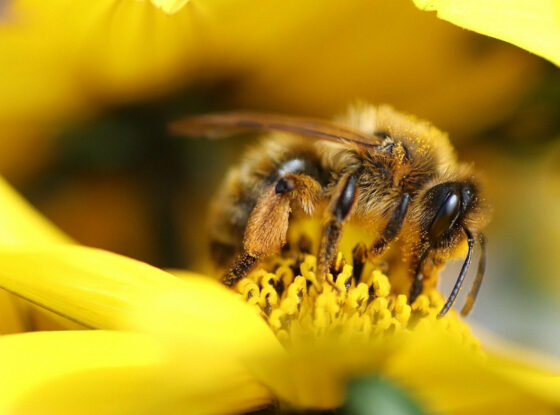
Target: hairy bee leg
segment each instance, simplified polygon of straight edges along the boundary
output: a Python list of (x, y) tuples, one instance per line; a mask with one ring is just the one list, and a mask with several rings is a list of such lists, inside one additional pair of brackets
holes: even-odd
[(288, 174), (280, 178), (265, 190), (259, 199), (250, 215), (245, 231), (243, 242), (243, 250), (236, 258), (223, 277), (222, 282), (228, 286), (232, 286), (248, 274), (261, 258), (279, 252), (287, 240), (287, 234), (292, 202), (298, 203), (306, 213), (312, 213), (322, 190), (320, 185), (308, 175), (302, 175)]
[(353, 256), (353, 260), (352, 264), (353, 268), (353, 277), (357, 284), (360, 280), (363, 269), (366, 261), (367, 255), (367, 246), (363, 243), (358, 243), (354, 248), (352, 252)]
[(253, 267), (258, 262), (259, 256), (252, 255), (248, 252), (244, 252), (237, 256), (233, 263), (225, 274), (222, 278), (222, 283), (227, 286), (231, 287), (241, 279), (246, 276)]
[(375, 241), (373, 243), (369, 251), (369, 255), (372, 257), (380, 255), (389, 243), (393, 241), (400, 231), (407, 213), (410, 200), (410, 194), (404, 193), (401, 198), (389, 221), (385, 227), (380, 237)]
[(465, 277), (469, 267), (471, 261), (473, 248), (474, 244), (474, 238), (470, 231), (466, 228), (463, 228), (467, 236), (468, 248), (468, 252), (461, 269), (458, 277), (452, 291), (442, 309), (439, 313), (437, 317), (440, 318), (444, 316), (453, 305), (462, 286)]
[(486, 267), (486, 238), (481, 232), (479, 235), (479, 243), (481, 248), (481, 252), (478, 264), (477, 274), (473, 283), (470, 291), (468, 295), (465, 303), (461, 311), (461, 315), (465, 317), (469, 314), (476, 299), (484, 276)]
[(336, 254), (338, 245), (342, 234), (343, 223), (348, 217), (357, 199), (357, 179), (355, 175), (351, 174), (342, 178), (339, 182), (327, 209), (326, 212), (327, 219), (323, 227), (319, 250), (317, 266), (317, 277), (318, 281), (329, 280), (326, 278), (328, 269)]

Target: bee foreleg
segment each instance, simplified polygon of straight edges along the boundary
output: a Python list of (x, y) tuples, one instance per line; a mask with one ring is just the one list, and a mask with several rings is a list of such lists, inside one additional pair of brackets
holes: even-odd
[(430, 247), (427, 247), (416, 261), (415, 271), (411, 285), (409, 296), (409, 304), (412, 304), (421, 293), (423, 291), (424, 279), (423, 268), (425, 260), (427, 259), (430, 251)]
[(288, 227), (292, 203), (298, 203), (306, 213), (312, 213), (319, 198), (322, 190), (320, 184), (307, 175), (295, 174), (288, 174), (280, 178), (265, 190), (258, 200), (248, 219), (243, 241), (243, 251), (239, 254), (223, 277), (222, 282), (228, 286), (232, 286), (248, 274), (260, 258), (277, 253), (286, 244)]
[(373, 243), (369, 251), (369, 256), (374, 257), (380, 255), (389, 243), (394, 240), (401, 230), (408, 208), (410, 200), (410, 194), (404, 193), (402, 196), (398, 205), (391, 216), (380, 237), (375, 241)]
[(351, 174), (342, 178), (339, 182), (334, 191), (330, 202), (326, 210), (326, 219), (323, 227), (318, 257), (317, 270), (317, 277), (319, 281), (323, 281), (327, 279), (328, 268), (336, 255), (337, 249), (342, 233), (343, 224), (348, 217), (357, 199), (357, 179), (355, 175)]

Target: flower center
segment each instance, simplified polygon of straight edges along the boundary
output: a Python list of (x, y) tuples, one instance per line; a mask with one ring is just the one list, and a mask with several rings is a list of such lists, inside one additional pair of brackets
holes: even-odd
[(319, 282), (316, 275), (316, 257), (299, 248), (295, 252), (287, 251), (266, 261), (236, 285), (236, 289), (248, 303), (255, 306), (257, 310), (268, 323), (279, 339), (285, 344), (303, 341), (307, 339), (333, 335), (366, 340), (401, 331), (412, 330), (416, 327), (427, 324), (439, 325), (456, 334), (466, 343), (478, 343), (470, 334), (470, 328), (452, 311), (439, 320), (437, 316), (444, 303), (442, 295), (434, 288), (428, 288), (409, 306), (407, 295), (393, 291), (390, 281), (379, 265), (367, 263), (354, 256), (354, 266), (345, 263), (344, 257), (339, 253), (335, 263), (331, 268), (328, 277), (329, 281)]

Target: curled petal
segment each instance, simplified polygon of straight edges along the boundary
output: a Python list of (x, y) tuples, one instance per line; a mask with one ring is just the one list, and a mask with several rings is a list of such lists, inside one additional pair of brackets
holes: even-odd
[(560, 3), (555, 0), (510, 0), (506, 2), (499, 0), (414, 0), (415, 5), (420, 9), (437, 11), (438, 17), (461, 27), (511, 43), (547, 59), (560, 67)]

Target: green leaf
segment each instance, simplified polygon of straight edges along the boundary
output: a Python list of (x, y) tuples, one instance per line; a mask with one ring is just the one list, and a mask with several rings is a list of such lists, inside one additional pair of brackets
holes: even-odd
[(426, 415), (426, 413), (414, 399), (403, 389), (388, 380), (376, 376), (356, 380), (351, 382), (348, 391), (348, 398), (344, 408), (344, 413), (350, 415)]

